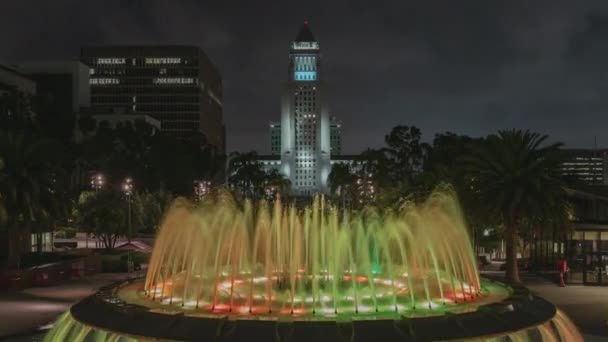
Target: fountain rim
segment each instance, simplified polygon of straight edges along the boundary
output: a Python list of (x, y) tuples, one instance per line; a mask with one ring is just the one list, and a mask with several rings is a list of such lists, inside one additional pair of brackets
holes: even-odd
[(485, 282), (501, 285), (511, 289), (510, 296), (499, 302), (481, 305), (473, 312), (422, 317), (402, 317), (398, 319), (379, 318), (357, 319), (346, 321), (326, 319), (320, 320), (302, 320), (292, 319), (247, 317), (232, 318), (227, 315), (220, 315), (216, 317), (185, 315), (183, 311), (176, 311), (167, 310), (161, 313), (140, 305), (123, 302), (117, 295), (117, 290), (140, 279), (136, 278), (125, 282), (116, 283), (102, 288), (95, 294), (84, 299), (70, 308), (70, 314), (76, 321), (87, 326), (128, 336), (147, 338), (151, 337), (173, 340), (212, 340), (217, 338), (235, 340), (234, 334), (245, 336), (264, 333), (268, 336), (282, 335), (288, 338), (280, 339), (290, 341), (288, 335), (297, 337), (296, 330), (322, 332), (325, 336), (335, 335), (337, 340), (350, 340), (348, 334), (371, 336), (378, 334), (385, 335), (389, 330), (400, 340), (453, 340), (495, 336), (532, 328), (550, 320), (555, 317), (557, 311), (554, 305), (543, 299), (534, 295), (526, 288), (521, 285), (509, 285), (484, 278)]

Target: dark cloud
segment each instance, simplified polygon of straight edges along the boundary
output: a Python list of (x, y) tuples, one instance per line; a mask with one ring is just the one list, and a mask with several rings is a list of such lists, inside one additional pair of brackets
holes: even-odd
[(591, 146), (596, 135), (600, 144), (608, 145), (608, 136), (602, 127), (608, 123), (608, 101), (604, 95), (608, 86), (608, 3), (601, 0), (574, 1), (568, 0), (454, 0), (386, 1), (339, 0), (281, 1), (111, 0), (99, 1), (76, 0), (7, 0), (0, 3), (0, 42), (0, 61), (76, 58), (81, 45), (107, 43), (186, 43), (201, 45), (222, 71), (225, 88), (225, 121), (227, 125), (229, 149), (256, 149), (268, 152), (267, 121), (279, 118), (279, 91), (285, 80), (289, 45), (304, 18), (308, 19), (323, 51), (324, 71), (332, 91), (331, 111), (344, 121), (346, 152), (355, 152), (381, 143), (385, 133), (396, 124), (418, 125), (430, 140), (434, 133), (449, 130), (464, 134), (481, 135), (503, 128), (528, 128), (545, 133), (572, 146)]

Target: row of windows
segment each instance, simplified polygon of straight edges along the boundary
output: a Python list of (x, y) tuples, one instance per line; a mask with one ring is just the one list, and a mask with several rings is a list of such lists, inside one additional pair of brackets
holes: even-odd
[(308, 72), (296, 71), (294, 74), (294, 80), (299, 81), (314, 81), (317, 79), (317, 75), (316, 72)]
[(175, 68), (90, 68), (90, 76), (109, 76), (132, 77), (148, 77), (169, 76), (187, 76), (194, 77), (198, 76), (199, 72), (198, 68), (185, 68), (181, 67)]
[(294, 71), (307, 72), (315, 72), (317, 69), (317, 61), (315, 56), (296, 56), (294, 59)]
[(193, 86), (197, 86), (199, 82), (198, 78), (188, 77), (166, 77), (144, 78), (126, 78), (104, 77), (97, 78), (96, 77), (89, 80), (90, 85), (99, 86), (112, 86), (121, 85), (126, 86), (133, 85), (162, 86), (188, 85)]
[(166, 121), (181, 120), (196, 121), (200, 120), (200, 113), (169, 113), (166, 112), (162, 113), (156, 113), (152, 114), (153, 117), (157, 119), (162, 121), (162, 128), (166, 128), (164, 126), (164, 122)]
[(190, 104), (195, 103), (199, 103), (199, 96), (178, 95), (168, 96), (163, 95), (159, 96), (133, 95), (109, 95), (107, 96), (94, 96), (94, 103), (163, 103), (168, 104), (181, 103)]
[(200, 111), (200, 106), (196, 104), (173, 104), (169, 105), (163, 104), (139, 104), (138, 107), (139, 111), (148, 112), (196, 112)]
[(100, 67), (134, 66), (147, 67), (157, 67), (160, 65), (194, 65), (198, 63), (198, 58), (192, 57), (185, 58), (181, 57), (147, 57), (143, 56), (141, 57), (133, 57), (129, 58), (121, 57), (82, 58), (87, 61), (89, 65), (94, 65)]
[(316, 101), (316, 96), (312, 95), (304, 94), (300, 94), (302, 95), (296, 95), (295, 97), (295, 101), (298, 102), (311, 102)]
[(316, 87), (302, 86), (297, 89), (299, 90), (295, 92), (294, 95), (298, 95), (302, 94), (307, 95), (312, 95), (316, 94)]
[(162, 86), (152, 85), (145, 87), (135, 87), (127, 85), (115, 85), (110, 87), (91, 87), (91, 91), (92, 95), (101, 94), (123, 94), (127, 93), (136, 94), (162, 94), (166, 95), (181, 94), (186, 94), (197, 95), (201, 94), (200, 88), (195, 86), (180, 85), (168, 86)]
[(163, 121), (162, 124), (162, 130), (169, 129), (191, 130), (198, 130), (200, 126), (199, 122), (179, 121)]

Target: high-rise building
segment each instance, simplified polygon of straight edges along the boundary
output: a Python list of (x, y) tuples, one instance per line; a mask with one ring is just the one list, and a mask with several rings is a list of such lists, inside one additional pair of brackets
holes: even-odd
[(3, 92), (17, 91), (27, 95), (31, 96), (36, 94), (36, 85), (35, 81), (25, 75), (24, 75), (17, 70), (15, 68), (0, 64), (0, 94), (5, 93)]
[(586, 149), (567, 149), (564, 151), (566, 154), (566, 160), (562, 163), (561, 170), (562, 175), (590, 185), (608, 185), (608, 150)]
[[(330, 156), (338, 156), (342, 154), (342, 124), (335, 117), (331, 117), (330, 122)], [(279, 122), (271, 121), (269, 125), (270, 131), (270, 137), (271, 155), (278, 156), (280, 155), (281, 147), (281, 125)]]
[(89, 68), (79, 61), (64, 61), (42, 62), (21, 62), (13, 64), (16, 70), (36, 82), (36, 93), (40, 109), (38, 115), (38, 123), (53, 136), (61, 140), (66, 141), (79, 138), (78, 122), (79, 114), (90, 107)]
[(207, 56), (199, 47), (193, 46), (96, 46), (81, 48), (81, 60), (90, 66), (91, 102), (93, 107), (122, 108), (128, 113), (149, 115), (161, 121), (161, 129), (164, 134), (211, 145), (220, 153), (225, 152), (225, 136), (223, 120), (222, 83), (220, 73)]
[(278, 122), (270, 122), (270, 131), (271, 155), (274, 155), (279, 156), (281, 151), (281, 124)]
[(283, 90), (281, 105), (281, 122), (269, 122), (271, 156), (261, 156), (259, 162), (266, 171), (276, 169), (291, 181), (292, 194), (298, 196), (308, 196), (318, 193), (327, 192), (327, 180), (334, 158), (336, 163), (353, 163), (353, 158), (342, 155), (342, 123), (334, 117), (330, 117), (327, 105), (327, 89), (322, 71), (320, 48), (306, 21), (305, 21), (291, 46), (289, 58), (288, 78)]
[(330, 154), (333, 156), (342, 155), (342, 126), (341, 122), (334, 117), (331, 117), (330, 124)]
[[(326, 191), (328, 175), (330, 171), (330, 155), (331, 151), (330, 134), (330, 121), (326, 101), (326, 89), (322, 75), (320, 48), (306, 21), (305, 21), (291, 47), (289, 56), (290, 60), (288, 74), (288, 79), (284, 87), (281, 105), (281, 124), (271, 124), (271, 145), (273, 154), (280, 156), (280, 172), (291, 181), (293, 194), (306, 196)], [(280, 145), (277, 138), (280, 131)]]

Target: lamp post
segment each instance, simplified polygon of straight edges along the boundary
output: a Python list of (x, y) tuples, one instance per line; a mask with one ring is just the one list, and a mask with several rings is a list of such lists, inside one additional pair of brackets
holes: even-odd
[[(132, 230), (131, 209), (131, 198), (133, 191), (133, 183), (131, 178), (127, 177), (123, 184), (123, 190), (125, 194), (128, 206), (128, 230), (127, 235), (128, 243), (132, 242), (131, 241)], [(127, 267), (129, 273), (132, 272), (133, 264), (131, 259), (130, 248), (128, 251)]]
[(105, 182), (104, 179), (104, 175), (100, 173), (95, 173), (91, 178), (90, 182), (91, 186), (96, 192), (102, 189), (103, 186)]
[[(97, 173), (91, 176), (90, 184), (94, 191), (97, 192), (102, 189), (105, 183), (104, 176), (104, 175), (100, 173)], [(88, 250), (88, 244), (89, 234), (87, 231), (86, 235), (86, 239), (85, 241), (86, 247)], [(97, 240), (96, 242), (96, 248), (97, 246)]]
[(123, 184), (123, 190), (126, 196), (128, 207), (128, 233), (127, 235), (129, 243), (131, 240), (131, 236), (132, 232), (131, 230), (132, 226), (131, 221), (131, 199), (133, 187), (132, 179), (128, 177), (129, 178), (126, 178)]
[(198, 202), (199, 201), (203, 200), (205, 196), (209, 194), (211, 190), (211, 183), (210, 181), (202, 180), (197, 180), (195, 181), (194, 182), (194, 192), (195, 198)]

